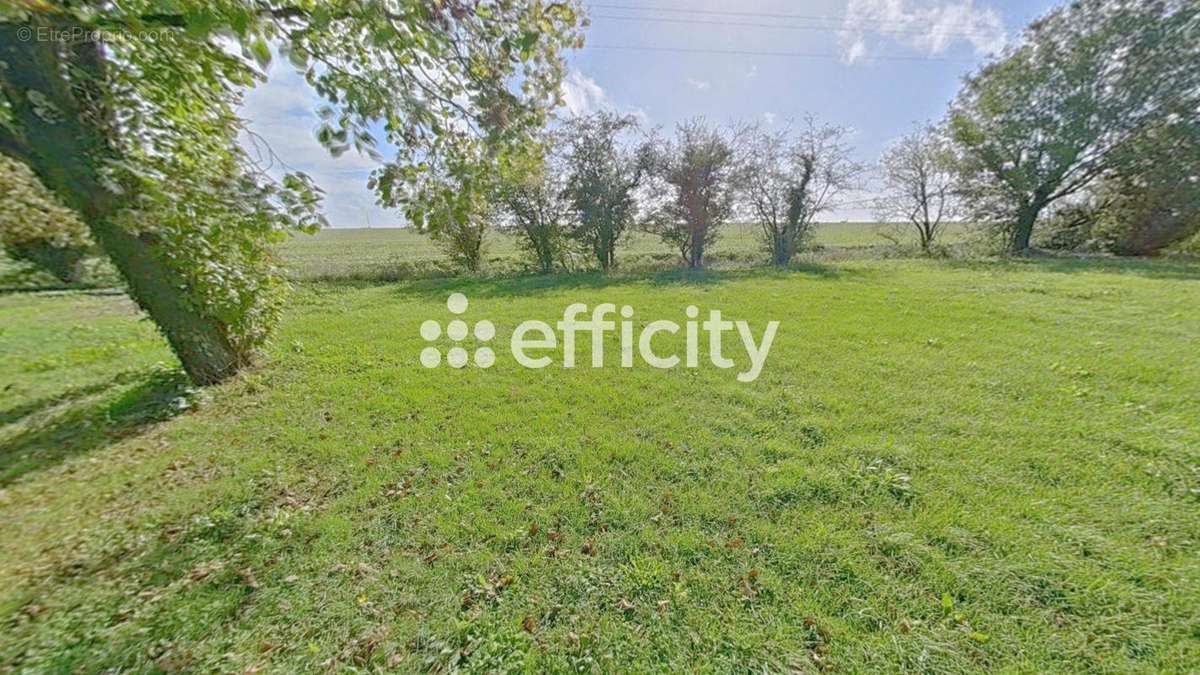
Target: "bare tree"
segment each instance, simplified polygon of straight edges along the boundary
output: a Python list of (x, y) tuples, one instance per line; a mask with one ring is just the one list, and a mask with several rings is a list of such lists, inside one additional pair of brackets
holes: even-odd
[(760, 225), (763, 244), (775, 265), (787, 266), (809, 236), (816, 217), (832, 208), (838, 195), (854, 188), (864, 167), (852, 159), (847, 141), (848, 128), (819, 124), (808, 115), (799, 129), (786, 128), (772, 132), (759, 127), (750, 127), (743, 136), (740, 182), (747, 206)]
[(732, 142), (726, 133), (698, 118), (677, 126), (675, 139), (671, 141), (653, 139), (642, 148), (643, 162), (664, 197), (648, 218), (647, 229), (678, 249), (689, 268), (703, 268), (705, 251), (715, 242), (720, 229), (733, 215), (737, 165)]
[(893, 241), (899, 242), (901, 233), (906, 230), (915, 231), (922, 250), (928, 253), (945, 224), (958, 216), (958, 204), (955, 197), (955, 175), (953, 171), (953, 154), (948, 142), (933, 126), (922, 126), (904, 136), (886, 150), (879, 162), (886, 193), (875, 203), (876, 216), (883, 222), (896, 224), (897, 234)]

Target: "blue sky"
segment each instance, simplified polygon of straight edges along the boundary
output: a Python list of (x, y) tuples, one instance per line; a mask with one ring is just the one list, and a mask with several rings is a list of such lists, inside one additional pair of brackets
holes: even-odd
[[(589, 1), (588, 46), (572, 54), (563, 93), (568, 111), (580, 114), (604, 106), (639, 116), (647, 125), (669, 127), (698, 114), (720, 124), (744, 119), (779, 125), (810, 112), (823, 121), (851, 127), (856, 154), (861, 161), (873, 161), (890, 142), (920, 122), (939, 119), (958, 88), (961, 77), (1018, 34), (1022, 27), (1055, 4), (1047, 0), (818, 0), (810, 2), (779, 0), (717, 1), (713, 0)], [(243, 111), (251, 129), (291, 168), (309, 172), (326, 191), (326, 209), (332, 227), (395, 226), (403, 222), (396, 212), (378, 208), (364, 184), (374, 163), (351, 152), (333, 159), (314, 139), (316, 97), (284, 59), (274, 61), (267, 82), (248, 94)], [(830, 220), (870, 217), (852, 203), (830, 215)]]

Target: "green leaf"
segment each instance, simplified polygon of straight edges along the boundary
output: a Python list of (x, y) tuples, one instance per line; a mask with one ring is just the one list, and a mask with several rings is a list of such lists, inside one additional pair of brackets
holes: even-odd
[(260, 66), (264, 68), (271, 62), (271, 52), (269, 46), (266, 41), (261, 38), (258, 38), (250, 43), (250, 49), (253, 56)]
[(185, 21), (186, 25), (185, 30), (189, 37), (200, 40), (206, 39), (217, 25), (217, 19), (216, 15), (209, 11), (204, 9), (199, 10), (185, 14)]
[(533, 50), (537, 43), (540, 37), (537, 32), (531, 31), (521, 35), (517, 43), (520, 54), (521, 60), (527, 60), (532, 56)]

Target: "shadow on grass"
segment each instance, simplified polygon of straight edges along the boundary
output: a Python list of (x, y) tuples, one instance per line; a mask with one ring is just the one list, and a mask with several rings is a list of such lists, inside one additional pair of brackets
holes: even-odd
[(399, 293), (442, 300), (448, 292), (459, 291), (471, 297), (497, 298), (530, 297), (545, 293), (580, 290), (594, 290), (629, 284), (645, 284), (655, 287), (711, 286), (736, 281), (751, 279), (761, 280), (803, 278), (818, 280), (840, 280), (865, 274), (866, 270), (850, 269), (805, 262), (785, 268), (760, 268), (732, 270), (697, 270), (679, 269), (651, 272), (619, 272), (606, 274), (599, 271), (499, 277), (465, 277), (408, 281), (399, 285)]
[(107, 382), (71, 390), (60, 396), (41, 400), (0, 412), (0, 420), (5, 424), (21, 424), (22, 428), (0, 442), (0, 485), (5, 485), (28, 473), (54, 466), (71, 457), (91, 452), (133, 435), (148, 425), (167, 420), (185, 410), (191, 385), (182, 370), (156, 369), (122, 374)]
[(127, 373), (108, 380), (94, 383), (88, 385), (70, 388), (59, 394), (31, 401), (0, 411), (0, 427), (5, 426), (19, 422), (27, 417), (34, 416), (48, 411), (60, 406), (85, 398), (95, 396), (121, 384), (123, 378), (128, 377)]
[(1090, 273), (1128, 274), (1153, 279), (1176, 280), (1200, 280), (1200, 258), (1122, 258), (1103, 256), (1074, 256), (1032, 255), (1034, 256), (972, 260), (951, 260), (946, 262), (947, 266), (958, 269), (988, 271), (1033, 271), (1071, 274)]

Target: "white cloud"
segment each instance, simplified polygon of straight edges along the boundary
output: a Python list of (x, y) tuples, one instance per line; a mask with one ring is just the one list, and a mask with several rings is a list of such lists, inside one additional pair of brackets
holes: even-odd
[(777, 116), (772, 112), (763, 112), (763, 118), (766, 124), (770, 125), (774, 125), (777, 120)]
[(564, 78), (561, 87), (563, 105), (570, 116), (584, 115), (601, 110), (609, 110), (634, 117), (641, 126), (649, 126), (649, 116), (643, 108), (624, 109), (610, 100), (607, 93), (596, 81), (573, 68)]
[(850, 46), (844, 48), (843, 58), (846, 63), (856, 63), (866, 55), (867, 49), (863, 35), (857, 35)]
[(637, 108), (627, 111), (627, 114), (634, 118), (641, 127), (646, 128), (650, 127), (650, 119), (648, 113), (642, 108)]
[(336, 159), (316, 140), (314, 132), (319, 122), (315, 111), (322, 101), (294, 69), (283, 60), (277, 58), (272, 64), (268, 81), (249, 91), (239, 112), (251, 133), (243, 135), (242, 144), (251, 157), (273, 165), (270, 173), (277, 177), (286, 171), (296, 170), (306, 172), (325, 193), (324, 210), (333, 227), (349, 227), (399, 225), (403, 220), (397, 212), (377, 207), (374, 194), (366, 186), (369, 173), (379, 165), (372, 159), (351, 150)]
[(585, 115), (600, 109), (610, 107), (606, 93), (601, 86), (578, 70), (572, 70), (564, 77), (561, 87), (562, 98), (567, 111), (572, 115)]
[(758, 73), (758, 68), (757, 64), (752, 64), (747, 71), (745, 76), (747, 79), (751, 79), (757, 77)]
[(688, 86), (700, 91), (704, 91), (711, 88), (711, 82), (688, 77), (685, 81)]
[(870, 57), (868, 36), (876, 35), (879, 42), (890, 40), (929, 55), (941, 54), (957, 42), (964, 42), (972, 46), (977, 54), (995, 53), (1003, 48), (1007, 37), (1000, 14), (992, 8), (976, 7), (973, 0), (953, 0), (933, 5), (916, 0), (850, 0), (839, 38), (845, 63), (855, 63)]

